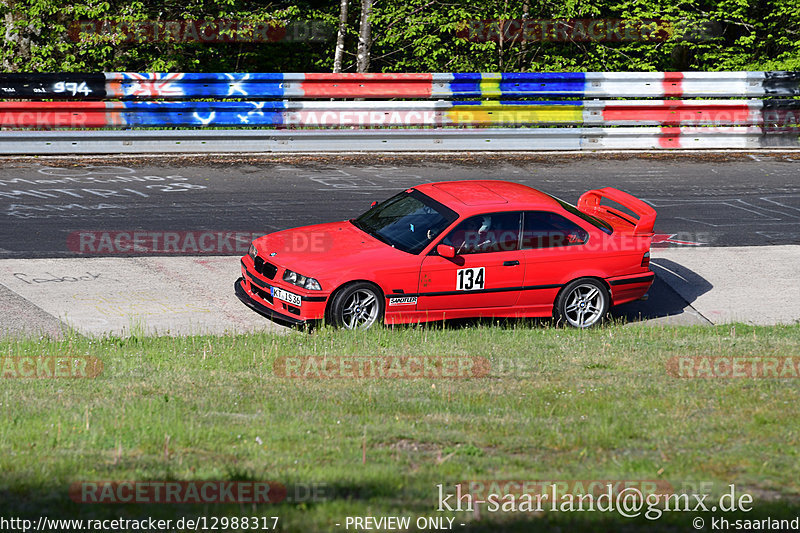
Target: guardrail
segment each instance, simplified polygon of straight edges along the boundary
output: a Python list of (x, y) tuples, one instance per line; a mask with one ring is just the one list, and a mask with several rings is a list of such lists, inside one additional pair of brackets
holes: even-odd
[[(800, 72), (764, 72), (606, 73), (520, 73), (348, 74), (190, 73), (0, 74), (0, 128), (59, 130), (46, 132), (0, 131), (0, 153), (104, 153), (150, 151), (308, 151), (465, 150), (550, 150), (613, 149), (799, 147), (800, 99)], [(149, 131), (136, 128), (193, 128), (179, 131)], [(94, 132), (66, 131), (91, 128), (102, 128)], [(238, 128), (219, 131), (210, 128)]]
[(732, 149), (745, 150), (798, 148), (796, 132), (766, 131), (760, 127), (730, 127), (721, 131), (714, 128), (539, 128), (455, 129), (420, 130), (415, 129), (371, 130), (203, 130), (87, 131), (27, 132), (24, 136), (11, 132), (0, 132), (0, 150), (7, 154), (85, 154), (144, 153), (214, 153), (235, 152), (268, 153), (305, 152), (364, 152), (505, 151), (653, 150), (666, 149)]
[(46, 99), (89, 98), (146, 99), (231, 98), (273, 99), (286, 98), (395, 98), (567, 97), (588, 98), (639, 97), (755, 97), (800, 96), (800, 72), (767, 71), (763, 72), (652, 72), (502, 73), (342, 74), (316, 73), (129, 73), (124, 72), (85, 74), (0, 74), (0, 96), (7, 98)]
[(604, 126), (627, 125), (756, 125), (779, 126), (800, 122), (800, 100), (777, 99), (771, 100), (645, 100), (610, 101), (420, 101), (257, 101), (215, 102), (0, 102), (0, 126), (34, 128), (71, 127), (112, 128), (153, 127), (203, 127), (207, 126), (232, 127), (365, 127), (476, 126), (507, 127), (541, 125), (581, 125)]

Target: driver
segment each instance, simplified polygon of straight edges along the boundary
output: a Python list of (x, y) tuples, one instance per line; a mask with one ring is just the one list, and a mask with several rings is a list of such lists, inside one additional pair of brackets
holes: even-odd
[(470, 253), (478, 251), (483, 247), (490, 243), (489, 232), (491, 225), (491, 217), (487, 215), (469, 218), (456, 228), (448, 237), (451, 245), (455, 248), (457, 253)]

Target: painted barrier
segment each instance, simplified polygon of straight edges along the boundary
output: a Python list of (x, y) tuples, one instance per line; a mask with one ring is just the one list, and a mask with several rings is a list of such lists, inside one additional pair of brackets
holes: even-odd
[(569, 97), (577, 98), (698, 97), (785, 97), (800, 96), (800, 73), (779, 71), (751, 72), (661, 72), (491, 73), (429, 73), (411, 74), (389, 73), (358, 74), (302, 73), (135, 73), (124, 72), (79, 74), (75, 73), (0, 74), (0, 97), (8, 99), (117, 99), (126, 100), (149, 99), (233, 98), (244, 99), (323, 98), (434, 98), (450, 99), (473, 98)]
[(147, 127), (264, 127), (281, 128), (382, 127), (510, 127), (552, 125), (598, 126), (653, 125), (711, 125), (715, 126), (752, 125), (771, 127), (795, 127), (800, 125), (800, 99), (753, 100), (609, 100), (513, 101), (493, 100), (471, 101), (245, 101), (223, 102), (139, 102), (135, 101), (97, 102), (0, 102), (0, 127), (15, 128), (124, 128)]
[[(261, 152), (326, 151), (483, 150), (725, 149), (800, 148), (800, 72), (769, 72), (473, 73), (367, 74), (287, 73), (78, 73), (0, 74), (0, 128), (13, 131), (0, 131), (0, 153), (105, 153), (257, 151)], [(57, 131), (32, 132), (30, 128)]]

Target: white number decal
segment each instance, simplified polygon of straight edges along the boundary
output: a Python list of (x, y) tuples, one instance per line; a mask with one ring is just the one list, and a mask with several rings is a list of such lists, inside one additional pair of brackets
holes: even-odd
[(88, 87), (84, 81), (79, 84), (74, 82), (65, 82), (61, 81), (54, 84), (53, 88), (54, 92), (70, 92), (74, 96), (78, 93), (82, 93), (88, 96), (91, 91)]
[(484, 267), (477, 268), (469, 268), (457, 270), (457, 285), (456, 290), (478, 290), (484, 288)]

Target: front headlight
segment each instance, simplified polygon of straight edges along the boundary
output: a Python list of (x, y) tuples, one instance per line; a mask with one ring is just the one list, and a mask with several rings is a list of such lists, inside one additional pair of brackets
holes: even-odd
[(319, 283), (316, 279), (304, 276), (288, 269), (286, 269), (283, 276), (283, 280), (294, 285), (310, 290), (321, 290), (321, 287)]
[(253, 242), (251, 244), (248, 251), (248, 254), (254, 261), (257, 255), (257, 250)]

